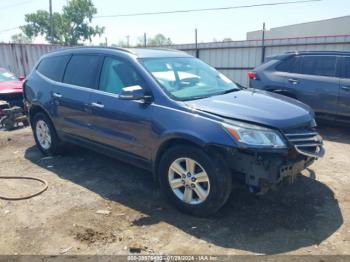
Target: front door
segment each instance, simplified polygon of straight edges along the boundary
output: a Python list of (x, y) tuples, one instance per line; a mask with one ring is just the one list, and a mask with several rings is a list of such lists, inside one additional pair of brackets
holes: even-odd
[(91, 121), (93, 133), (93, 140), (105, 145), (118, 149), (127, 153), (147, 159), (151, 158), (149, 140), (152, 130), (151, 120), (152, 106), (136, 101), (120, 100), (118, 94), (125, 87), (138, 85), (145, 88), (144, 82), (141, 77), (130, 63), (118, 57), (105, 57), (101, 71), (99, 89), (93, 92), (90, 97), (89, 103), (92, 108), (92, 116)]
[(350, 57), (343, 57), (340, 63), (340, 80), (339, 101), (339, 115), (344, 116), (350, 119)]

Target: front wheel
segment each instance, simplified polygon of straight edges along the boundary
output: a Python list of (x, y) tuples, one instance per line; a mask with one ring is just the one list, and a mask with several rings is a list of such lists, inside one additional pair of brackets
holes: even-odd
[(232, 178), (228, 168), (220, 155), (215, 153), (210, 154), (199, 148), (191, 146), (177, 146), (170, 149), (165, 153), (160, 162), (159, 171), (161, 188), (168, 198), (177, 208), (186, 213), (198, 216), (209, 216), (218, 211), (226, 202), (231, 192), (232, 182)]

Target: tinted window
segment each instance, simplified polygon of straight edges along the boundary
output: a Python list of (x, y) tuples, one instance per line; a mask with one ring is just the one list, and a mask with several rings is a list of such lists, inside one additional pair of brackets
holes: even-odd
[(302, 58), (301, 73), (304, 74), (310, 75), (329, 76), (335, 76), (336, 57), (334, 56), (305, 56)]
[(341, 65), (340, 70), (340, 77), (343, 78), (349, 78), (350, 80), (350, 57), (343, 57), (340, 64)]
[(74, 55), (69, 62), (64, 76), (64, 83), (71, 84), (79, 86), (92, 88), (96, 74), (100, 57), (92, 55)]
[(277, 71), (286, 72), (295, 73), (299, 73), (300, 71), (300, 63), (301, 61), (300, 57), (293, 57), (281, 62), (276, 68)]
[(103, 66), (101, 73), (99, 89), (110, 93), (119, 94), (122, 88), (136, 85), (143, 86), (145, 85), (141, 77), (129, 63), (113, 58), (106, 57)]
[(64, 55), (66, 56), (59, 56), (44, 58), (40, 63), (37, 69), (40, 73), (49, 78), (55, 81), (61, 81), (64, 71), (66, 64), (68, 61), (70, 56), (68, 55)]

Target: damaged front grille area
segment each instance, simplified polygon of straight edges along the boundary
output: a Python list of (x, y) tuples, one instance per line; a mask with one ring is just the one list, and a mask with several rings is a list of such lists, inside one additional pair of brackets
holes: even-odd
[(7, 102), (11, 105), (9, 106), (17, 106), (22, 107), (23, 105), (23, 94), (20, 92), (16, 93), (0, 93), (0, 100), (2, 100)]
[(306, 130), (304, 131), (298, 131), (291, 133), (285, 133), (285, 135), (288, 140), (294, 147), (297, 152), (303, 155), (310, 157), (318, 158), (323, 156), (324, 154), (323, 143), (322, 137), (316, 132), (311, 130)]

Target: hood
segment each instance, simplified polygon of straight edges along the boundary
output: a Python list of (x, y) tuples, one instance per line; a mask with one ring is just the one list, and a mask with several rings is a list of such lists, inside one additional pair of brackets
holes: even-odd
[(0, 82), (0, 94), (20, 93), (24, 92), (23, 91), (22, 87), (23, 83), (22, 81), (7, 81), (5, 82)]
[(308, 106), (296, 100), (280, 95), (252, 89), (247, 89), (230, 93), (192, 101), (186, 101), (187, 105), (198, 110), (218, 115), (224, 118), (227, 118), (251, 122), (280, 129), (286, 129), (308, 124), (310, 122), (314, 119), (314, 113)]

